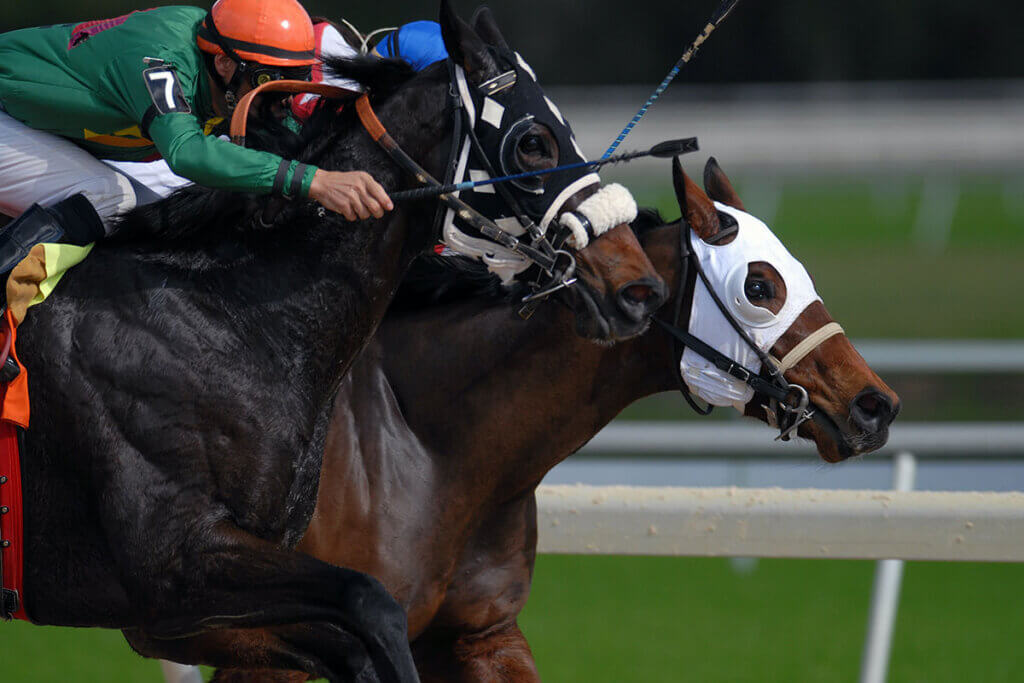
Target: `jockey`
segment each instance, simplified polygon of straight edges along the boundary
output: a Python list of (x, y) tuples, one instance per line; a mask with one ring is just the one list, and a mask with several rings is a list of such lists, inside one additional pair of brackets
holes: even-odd
[[(440, 25), (433, 21), (418, 21), (404, 25), (388, 34), (370, 54), (377, 57), (400, 57), (418, 71), (438, 61), (445, 60), (448, 55), (442, 38)], [(322, 62), (328, 58), (353, 58), (359, 56), (360, 51), (349, 43), (333, 23), (326, 18), (313, 18), (315, 64), (311, 68), (311, 81), (341, 87), (351, 91), (362, 91), (362, 86), (354, 81), (324, 72)], [(175, 190), (191, 183), (188, 179), (175, 174), (163, 159), (147, 162), (115, 161), (106, 162), (131, 179), (139, 197), (165, 197)], [(311, 116), (320, 97), (316, 94), (297, 94), (292, 98), (291, 114), (299, 126)]]
[(110, 230), (115, 216), (160, 195), (137, 192), (130, 179), (99, 160), (142, 161), (162, 157), (173, 172), (196, 183), (215, 188), (313, 199), (350, 220), (378, 217), (394, 207), (381, 186), (364, 172), (331, 172), (264, 152), (244, 148), (208, 134), (246, 92), (269, 80), (287, 78), (309, 80), (314, 58), (314, 31), (309, 16), (296, 0), (218, 0), (209, 13), (194, 7), (172, 6), (134, 12), (114, 19), (19, 30), (0, 35), (0, 212), (19, 217), (0, 233), (0, 274), (10, 271), (36, 242), (63, 241), (85, 245)]
[(375, 46), (374, 53), (381, 57), (401, 58), (410, 64), (415, 70), (420, 71), (434, 63), (449, 58), (442, 36), (440, 24), (433, 21), (417, 21), (406, 24), (391, 32)]

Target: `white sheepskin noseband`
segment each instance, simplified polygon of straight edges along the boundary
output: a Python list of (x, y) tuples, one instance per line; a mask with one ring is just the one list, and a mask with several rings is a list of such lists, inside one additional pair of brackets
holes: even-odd
[(620, 224), (633, 222), (637, 215), (637, 205), (629, 190), (620, 184), (611, 184), (603, 187), (580, 204), (575, 211), (564, 213), (559, 220), (561, 225), (570, 229), (572, 233), (567, 241), (568, 245), (576, 249), (583, 249), (588, 246), (590, 237), (581, 215), (589, 223), (590, 231), (595, 238)]
[[(716, 202), (716, 209), (731, 216), (738, 222), (738, 233), (731, 243), (719, 245), (708, 244), (693, 233), (691, 242), (696, 256), (715, 291), (741, 327), (762, 351), (768, 352), (810, 304), (820, 299), (807, 272), (763, 222), (749, 214)], [(736, 332), (719, 310), (702, 281), (697, 279), (689, 325), (689, 332), (754, 372), (760, 371), (760, 360)], [(681, 359), (682, 378), (694, 393), (714, 406), (733, 406), (742, 411), (753, 396), (753, 388), (718, 369), (708, 360), (687, 347)], [(777, 314), (747, 300), (744, 287), (749, 263), (766, 262), (776, 269), (786, 285), (786, 301)]]

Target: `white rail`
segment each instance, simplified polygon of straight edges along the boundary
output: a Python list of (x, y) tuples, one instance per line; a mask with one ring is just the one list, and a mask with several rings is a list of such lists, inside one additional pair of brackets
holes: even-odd
[(878, 372), (977, 373), (1006, 372), (1024, 372), (1024, 344), (1017, 340), (855, 340), (854, 345), (872, 368)]
[(538, 490), (539, 552), (589, 554), (888, 559), (1024, 562), (1024, 493), (925, 492), (648, 487), (541, 486)]
[[(983, 99), (955, 97), (908, 100), (892, 92), (889, 97), (870, 96), (867, 91), (852, 92), (846, 84), (818, 84), (819, 97), (798, 96), (801, 89), (765, 87), (732, 90), (732, 99), (714, 99), (726, 90), (717, 84), (703, 97), (686, 98), (671, 89), (630, 136), (632, 148), (645, 149), (659, 141), (689, 134), (699, 136), (702, 149), (711, 151), (731, 169), (804, 174), (814, 171), (854, 172), (935, 169), (986, 169), (1019, 171), (1024, 153), (1024, 139), (1018, 134), (1024, 124), (1024, 108), (1019, 97)], [(610, 130), (618, 130), (648, 93), (644, 88), (613, 87), (549, 88), (549, 93), (570, 121), (583, 150), (596, 155), (607, 146)], [(610, 174), (666, 173), (658, 159), (648, 159), (615, 168)], [(699, 86), (687, 83), (691, 95)]]
[[(812, 443), (801, 440), (781, 442), (772, 441), (772, 432), (766, 426), (747, 420), (733, 423), (711, 422), (614, 422), (603, 430), (581, 450), (581, 454), (627, 453), (631, 455), (661, 454), (681, 458), (700, 458), (726, 456), (756, 458), (766, 456), (817, 457)], [(902, 423), (898, 421), (892, 425), (889, 442), (884, 449), (870, 458), (907, 451), (921, 457), (1019, 458), (1024, 455), (1024, 423)]]

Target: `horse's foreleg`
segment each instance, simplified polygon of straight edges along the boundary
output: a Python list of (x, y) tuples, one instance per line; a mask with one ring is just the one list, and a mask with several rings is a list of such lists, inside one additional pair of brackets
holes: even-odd
[(525, 637), (514, 622), (484, 633), (447, 638), (422, 637), (414, 645), (414, 653), (423, 683), (539, 683), (540, 679), (531, 651)]
[(158, 576), (136, 576), (137, 594), (132, 597), (143, 607), (144, 618), (140, 628), (149, 638), (174, 639), (233, 627), (241, 629), (293, 624), (281, 637), (287, 647), (274, 651), (270, 661), (223, 660), (207, 663), (248, 667), (295, 667), (335, 680), (375, 680), (373, 674), (383, 682), (406, 682), (418, 680), (408, 644), (405, 613), (376, 579), (364, 574), (326, 564), (298, 552), (280, 548), (223, 521), (191, 539), (175, 566), (181, 575), (168, 580), (166, 564)]

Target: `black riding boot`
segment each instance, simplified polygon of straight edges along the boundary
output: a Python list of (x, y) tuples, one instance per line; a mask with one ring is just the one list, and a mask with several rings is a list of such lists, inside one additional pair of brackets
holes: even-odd
[(62, 242), (81, 246), (95, 241), (104, 235), (102, 221), (92, 205), (84, 195), (80, 193), (47, 207), (34, 204), (16, 219), (0, 230), (0, 277), (4, 286), (0, 288), (0, 312), (6, 308), (6, 279), (13, 268), (25, 258), (34, 245), (44, 242)]
[[(43, 242), (61, 242), (82, 246), (95, 241), (104, 235), (103, 223), (91, 203), (83, 194), (80, 193), (45, 208), (35, 203), (16, 219), (0, 230), (0, 316), (7, 310), (6, 285), (10, 273), (28, 254), (32, 247)], [(0, 383), (9, 381), (18, 374), (18, 369), (12, 358), (8, 358), (6, 363), (0, 366)]]

